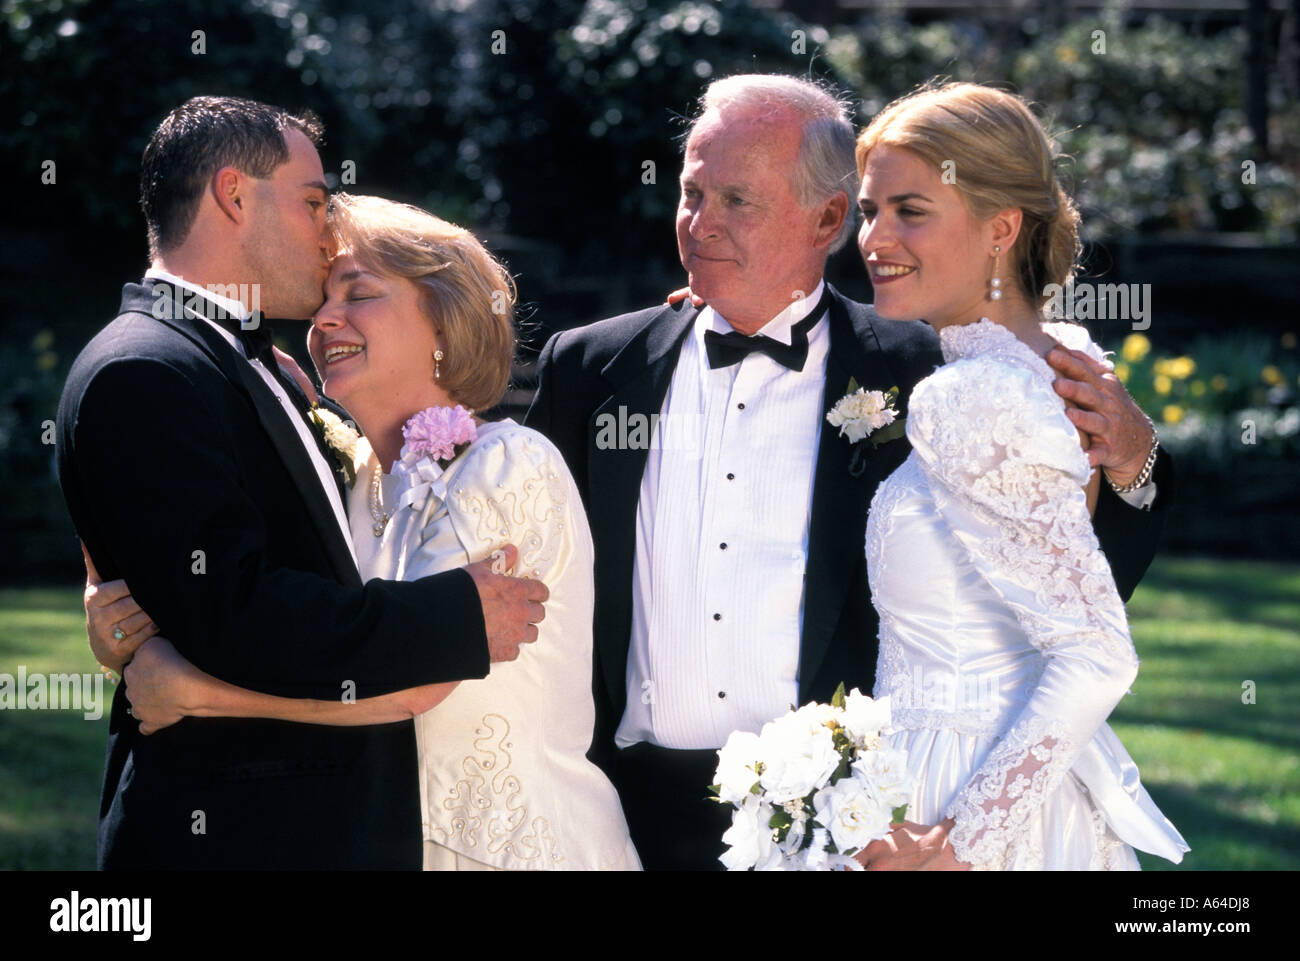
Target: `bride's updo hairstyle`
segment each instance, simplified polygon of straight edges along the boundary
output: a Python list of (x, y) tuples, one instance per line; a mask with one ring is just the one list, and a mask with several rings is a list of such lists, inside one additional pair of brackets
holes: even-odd
[(1081, 248), (1078, 235), (1079, 215), (1075, 204), (1063, 189), (1056, 173), (1057, 155), (1054, 144), (1023, 98), (980, 84), (956, 82), (926, 87), (893, 102), (874, 118), (858, 139), (855, 158), (861, 176), (871, 150), (878, 145), (904, 148), (920, 156), (938, 172), (953, 171), (955, 185), (974, 218), (986, 220), (1002, 209), (1021, 208), (1023, 222), (1012, 250), (1004, 252), (1003, 277), (1014, 277), (1031, 305), (1041, 308), (1049, 297), (1043, 290), (1050, 284), (1064, 285), (1075, 273)]
[[(480, 413), (498, 404), (507, 391), (516, 342), (514, 324), (516, 291), (512, 277), (472, 233), (416, 207), (375, 197), (340, 193), (332, 196), (328, 221), (331, 257), (350, 256), (374, 274), (406, 278), (419, 285), (421, 303), (428, 318), (443, 333), (439, 383), (455, 401)], [(430, 377), (435, 362), (430, 356)]]

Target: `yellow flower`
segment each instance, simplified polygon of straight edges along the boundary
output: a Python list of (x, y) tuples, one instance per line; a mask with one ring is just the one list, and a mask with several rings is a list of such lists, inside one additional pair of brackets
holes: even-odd
[(1200, 380), (1195, 380), (1190, 385), (1190, 391), (1193, 397), (1202, 397), (1206, 392), (1206, 385), (1204, 381)]
[(1137, 363), (1143, 360), (1151, 349), (1150, 341), (1145, 335), (1138, 333), (1132, 333), (1125, 340), (1121, 350), (1122, 358), (1129, 363)]
[(52, 331), (48, 330), (42, 330), (33, 338), (32, 345), (33, 350), (38, 353), (49, 351), (54, 342), (54, 335)]
[(1163, 409), (1162, 415), (1165, 423), (1172, 424), (1176, 424), (1180, 422), (1184, 415), (1184, 409), (1178, 405), (1166, 405)]
[(1121, 383), (1127, 384), (1131, 371), (1128, 364), (1121, 362), (1114, 366), (1114, 372)]
[(38, 356), (37, 363), (38, 369), (42, 371), (48, 371), (53, 369), (57, 364), (57, 355), (51, 351), (45, 351)]
[(1154, 379), (1154, 386), (1157, 393), (1163, 396), (1169, 394), (1172, 388), (1172, 381), (1167, 375), (1159, 374)]
[(1215, 392), (1220, 393), (1224, 392), (1230, 385), (1226, 376), (1220, 374), (1213, 377), (1210, 382), (1210, 386)]
[(1273, 365), (1266, 365), (1261, 371), (1261, 378), (1270, 385), (1274, 386), (1282, 384), (1284, 379), (1279, 369)]
[(1183, 380), (1195, 373), (1196, 369), (1195, 361), (1191, 357), (1184, 356), (1178, 358), (1157, 360), (1154, 365), (1155, 374), (1168, 376), (1178, 380)]
[(1066, 63), (1076, 63), (1078, 60), (1077, 52), (1071, 47), (1062, 44), (1057, 47), (1055, 52), (1059, 60)]

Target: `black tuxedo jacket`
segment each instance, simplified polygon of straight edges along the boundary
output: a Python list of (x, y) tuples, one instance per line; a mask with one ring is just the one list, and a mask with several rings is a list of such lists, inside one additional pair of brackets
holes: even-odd
[[(473, 580), (461, 570), (404, 584), (374, 580), (363, 586), (317, 473), (290, 420), (300, 412), (284, 409), (256, 371), (206, 322), (188, 318), (170, 297), (155, 298), (153, 281), (125, 286), (120, 314), (87, 345), (71, 368), (58, 411), (59, 480), (75, 526), (105, 579), (123, 578), (164, 635), (196, 666), (231, 683), (273, 694), (331, 699), (372, 696), (427, 683), (485, 676), (490, 667), (482, 614)], [(190, 718), (145, 738), (129, 715), (123, 685), (113, 702), (100, 816), (100, 868), (420, 868), (421, 835), (413, 723), (332, 728), (264, 720)]]
[[(603, 414), (659, 414), (685, 337), (697, 314), (685, 301), (676, 307), (658, 307), (617, 317), (554, 335), (544, 347), (538, 366), (539, 388), (525, 422), (548, 436), (562, 452), (584, 497), (595, 546), (595, 695), (598, 719), (591, 757), (607, 768), (613, 756), (615, 731), (626, 706), (626, 667), (630, 640), (636, 509), (648, 449), (598, 449), (596, 421)], [(823, 422), (813, 488), (800, 660), (800, 702), (829, 700), (839, 682), (871, 692), (876, 664), (878, 619), (870, 601), (864, 552), (866, 513), (878, 484), (903, 462), (911, 450), (905, 436), (874, 447), (866, 440), (854, 446)], [(869, 390), (899, 389), (898, 411), (905, 417), (911, 388), (943, 362), (936, 333), (925, 323), (883, 321), (870, 306), (849, 301), (830, 287), (830, 340), (822, 415), (847, 393), (850, 380)], [(1153, 557), (1172, 478), (1164, 455), (1156, 477), (1160, 492), (1157, 508), (1146, 512), (1128, 506), (1104, 484), (1094, 523), (1123, 597), (1127, 600)]]

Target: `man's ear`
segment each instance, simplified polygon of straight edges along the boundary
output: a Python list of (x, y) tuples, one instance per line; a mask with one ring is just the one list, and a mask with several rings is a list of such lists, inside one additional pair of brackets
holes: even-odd
[(820, 216), (817, 224), (814, 245), (818, 247), (829, 246), (839, 234), (849, 210), (849, 201), (846, 193), (840, 191), (823, 203)]
[(219, 211), (235, 223), (242, 224), (246, 216), (246, 199), (248, 194), (249, 182), (232, 166), (220, 168), (213, 176), (211, 184), (213, 197)]

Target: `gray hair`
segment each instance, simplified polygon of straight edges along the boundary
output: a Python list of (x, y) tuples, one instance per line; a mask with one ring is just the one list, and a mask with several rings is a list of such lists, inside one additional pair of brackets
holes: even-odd
[(806, 207), (822, 202), (837, 193), (845, 192), (849, 206), (843, 225), (829, 249), (831, 254), (845, 246), (856, 230), (854, 213), (859, 184), (855, 154), (855, 132), (848, 113), (848, 104), (814, 82), (788, 76), (747, 74), (722, 78), (709, 85), (701, 100), (701, 113), (691, 125), (687, 140), (703, 115), (735, 108), (790, 109), (803, 120), (803, 135), (791, 183), (800, 204)]

